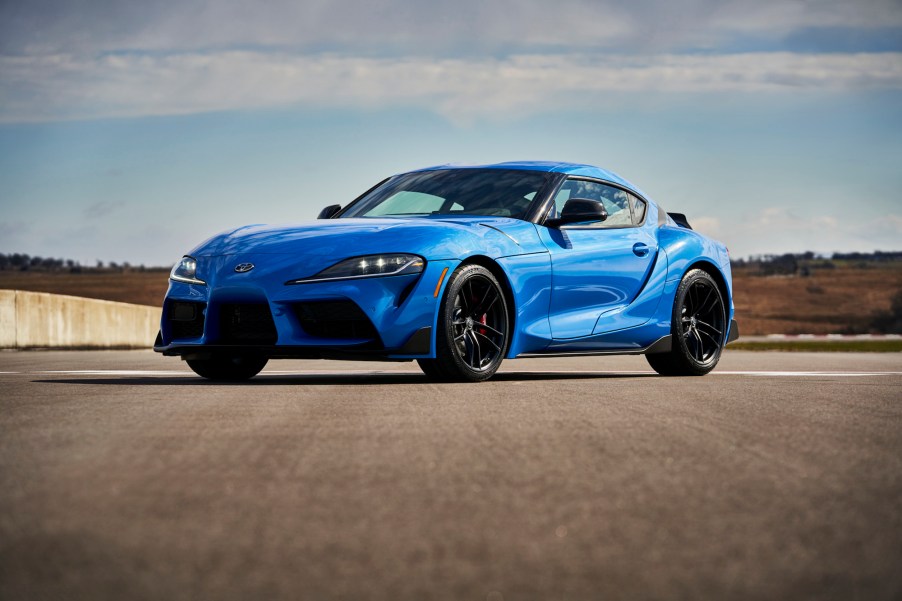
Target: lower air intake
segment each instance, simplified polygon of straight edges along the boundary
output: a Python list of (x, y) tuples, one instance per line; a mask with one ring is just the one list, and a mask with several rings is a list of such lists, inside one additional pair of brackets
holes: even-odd
[(171, 301), (168, 310), (171, 339), (196, 339), (202, 337), (204, 333), (204, 313), (205, 303)]
[(298, 303), (294, 305), (294, 311), (302, 327), (307, 334), (314, 337), (338, 339), (362, 339), (374, 341), (378, 341), (379, 337), (375, 328), (365, 313), (353, 301), (319, 301), (313, 302)]
[(223, 343), (275, 344), (278, 336), (269, 306), (265, 303), (245, 304), (239, 304), (225, 303), (220, 306), (220, 338)]

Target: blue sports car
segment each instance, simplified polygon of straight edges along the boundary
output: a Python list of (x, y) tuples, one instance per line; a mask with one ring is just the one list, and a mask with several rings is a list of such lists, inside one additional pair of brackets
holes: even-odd
[(183, 257), (172, 269), (155, 351), (182, 357), (197, 374), (214, 380), (243, 380), (255, 376), (271, 358), (330, 358), (417, 361), (428, 378), (443, 381), (483, 381), (493, 376), (504, 358), (576, 355), (644, 354), (652, 367), (662, 375), (704, 375), (715, 367), (726, 344), (739, 336), (733, 313), (730, 263), (727, 247), (692, 230), (683, 214), (668, 213), (629, 182), (606, 170), (570, 163), (520, 162), (471, 167), (439, 166), (388, 177), (344, 207), (327, 206), (315, 221), (285, 226), (250, 225), (212, 237)]

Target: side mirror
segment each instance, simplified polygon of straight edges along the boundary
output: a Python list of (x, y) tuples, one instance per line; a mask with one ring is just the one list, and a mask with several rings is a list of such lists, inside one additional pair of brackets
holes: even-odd
[(608, 214), (602, 202), (595, 200), (580, 198), (572, 198), (567, 201), (562, 210), (560, 217), (555, 219), (547, 219), (544, 224), (548, 227), (559, 227), (570, 223), (589, 222), (600, 222), (608, 219)]
[(319, 214), (317, 219), (330, 219), (341, 209), (341, 205), (336, 204), (325, 207)]

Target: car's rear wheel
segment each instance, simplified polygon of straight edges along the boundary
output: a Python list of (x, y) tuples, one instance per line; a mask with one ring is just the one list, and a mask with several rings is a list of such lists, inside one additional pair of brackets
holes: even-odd
[(186, 362), (195, 373), (205, 378), (220, 381), (241, 381), (249, 379), (255, 376), (264, 368), (268, 361), (268, 357), (263, 357), (251, 355), (223, 354), (216, 354), (209, 358), (201, 359), (187, 359)]
[(440, 307), (436, 340), (436, 359), (417, 360), (429, 379), (445, 381), (476, 382), (486, 380), (493, 376), (501, 364), (508, 346), (509, 338), (508, 309), (501, 286), (493, 274), (484, 267), (474, 264), (461, 266), (450, 278)]
[(667, 353), (647, 354), (646, 358), (653, 369), (660, 374), (670, 376), (695, 376), (708, 374), (718, 363), (725, 342), (726, 328), (726, 315), (723, 297), (717, 284), (707, 272), (695, 268), (685, 275), (676, 293), (672, 316), (672, 350)]

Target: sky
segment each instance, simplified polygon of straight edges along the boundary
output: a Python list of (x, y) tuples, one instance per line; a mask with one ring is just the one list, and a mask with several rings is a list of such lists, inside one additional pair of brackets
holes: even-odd
[(902, 239), (902, 0), (636, 0), (630, 3), (581, 0), (417, 0), (273, 0), (265, 2), (226, 0), (0, 0), (0, 252), (166, 266), (216, 232), (251, 223), (288, 223), (313, 219), (324, 205), (345, 204), (388, 175), (439, 163), (477, 164), (516, 160), (559, 160), (598, 165), (624, 176), (667, 210), (686, 213), (695, 228), (726, 243), (734, 257), (791, 252), (900, 250)]

